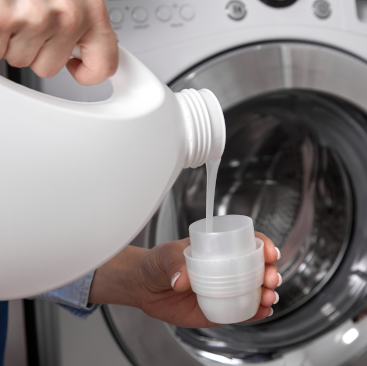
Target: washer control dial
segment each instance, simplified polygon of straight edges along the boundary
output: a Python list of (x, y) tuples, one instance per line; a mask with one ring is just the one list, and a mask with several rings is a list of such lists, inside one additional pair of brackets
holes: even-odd
[(319, 0), (321, 1), (316, 1), (313, 6), (314, 11), (315, 15), (319, 18), (324, 19), (328, 18), (331, 14), (331, 6), (327, 1)]
[(124, 18), (124, 15), (122, 11), (118, 8), (111, 8), (109, 12), (110, 20), (112, 24), (118, 24), (122, 22)]
[(139, 23), (145, 22), (148, 18), (148, 12), (144, 7), (138, 6), (133, 9), (131, 14), (133, 20)]
[(156, 16), (160, 21), (165, 22), (170, 20), (172, 16), (172, 13), (171, 8), (165, 5), (161, 5), (163, 6), (159, 6), (156, 11)]
[(241, 20), (246, 16), (247, 12), (246, 8), (244, 3), (240, 1), (230, 1), (227, 5), (225, 11), (226, 15), (230, 18), (237, 21)]
[(184, 5), (180, 8), (179, 12), (182, 19), (187, 20), (191, 20), (193, 19), (195, 15), (195, 11), (193, 7), (190, 5)]

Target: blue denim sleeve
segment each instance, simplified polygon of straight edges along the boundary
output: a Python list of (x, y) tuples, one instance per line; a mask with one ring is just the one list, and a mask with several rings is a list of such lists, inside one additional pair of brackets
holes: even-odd
[(90, 287), (94, 276), (95, 270), (87, 275), (67, 285), (52, 291), (31, 298), (34, 299), (41, 299), (46, 301), (58, 303), (61, 306), (76, 316), (80, 318), (86, 318), (96, 310), (100, 306), (97, 304), (92, 304), (88, 303)]

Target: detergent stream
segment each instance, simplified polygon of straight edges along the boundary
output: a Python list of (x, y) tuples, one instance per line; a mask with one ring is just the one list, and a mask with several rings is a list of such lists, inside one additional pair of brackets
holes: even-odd
[(211, 162), (206, 162), (207, 176), (207, 183), (206, 206), (206, 232), (209, 233), (213, 231), (213, 221), (214, 201), (215, 191), (217, 175), (219, 166), (221, 159)]

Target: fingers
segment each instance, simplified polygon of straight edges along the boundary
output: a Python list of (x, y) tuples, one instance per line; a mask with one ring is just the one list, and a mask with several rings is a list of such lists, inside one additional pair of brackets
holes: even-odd
[(1, 8), (0, 15), (0, 59), (2, 59), (5, 55), (8, 47), (8, 43), (13, 32), (14, 25), (13, 24), (12, 15), (13, 17), (12, 10), (10, 4), (11, 3), (0, 1)]
[[(34, 72), (41, 77), (50, 77), (56, 74), (66, 63), (69, 70), (77, 81), (84, 85), (98, 84), (104, 81), (115, 73), (118, 65), (118, 49), (116, 36), (111, 26), (107, 9), (103, 0), (30, 0), (14, 1), (0, 0), (0, 59), (4, 57), (10, 65), (17, 67), (31, 66)], [(77, 43), (81, 46), (82, 63), (78, 60), (69, 60), (72, 50)]]
[(83, 85), (92, 85), (102, 83), (110, 77), (114, 75), (117, 69), (119, 57), (118, 56), (118, 48), (115, 36), (110, 35), (109, 40), (104, 41), (100, 39), (97, 40), (92, 44), (85, 45), (81, 44), (81, 49), (82, 63), (80, 60), (74, 59), (69, 60), (66, 65), (68, 70), (77, 82)]
[[(70, 29), (70, 24), (65, 24), (65, 28), (58, 23), (61, 12), (54, 4), (59, 0), (50, 0), (46, 1), (42, 0), (4, 1), (0, 1), (0, 58), (4, 57), (11, 66), (18, 67), (23, 67), (30, 66), (37, 57), (44, 44), (57, 33), (64, 34)], [(73, 4), (74, 9), (78, 7), (72, 2), (75, 0), (63, 0), (62, 4)], [(62, 44), (60, 44), (58, 49), (63, 50)], [(67, 54), (64, 63), (69, 59)], [(76, 13), (81, 13), (81, 8)], [(64, 13), (71, 9), (67, 8)], [(73, 42), (75, 43), (78, 38)]]
[(260, 305), (258, 310), (255, 316), (252, 318), (246, 321), (247, 322), (257, 321), (262, 320), (272, 315), (273, 313), (273, 309), (270, 307), (265, 307), (262, 305)]
[(265, 263), (273, 263), (281, 258), (281, 254), (279, 249), (275, 247), (274, 243), (265, 235), (259, 232), (255, 232), (255, 236), (263, 241), (264, 241), (264, 249)]
[(248, 322), (262, 320), (273, 315), (273, 310), (271, 306), (279, 302), (279, 296), (277, 292), (272, 290), (282, 284), (282, 278), (278, 270), (277, 266), (273, 264), (276, 260), (280, 259), (280, 253), (279, 249), (275, 247), (274, 243), (267, 237), (263, 234), (255, 231), (255, 236), (259, 238), (264, 241), (264, 252), (266, 265), (265, 266), (264, 281), (264, 285), (262, 288), (261, 304), (260, 305), (257, 314), (253, 318), (248, 320)]
[(271, 306), (278, 303), (279, 301), (279, 296), (277, 292), (264, 287), (262, 289), (262, 293), (261, 302), (258, 311), (254, 317), (246, 321), (247, 322), (262, 320), (273, 315), (273, 310)]
[(9, 38), (10, 38), (10, 34), (6, 32), (1, 30), (1, 27), (0, 29), (0, 60), (4, 57), (7, 50)]
[(55, 21), (56, 13), (51, 9), (45, 5), (43, 1), (34, 0), (32, 1), (24, 1), (22, 6), (15, 6), (11, 16), (10, 26), (12, 35), (9, 40), (6, 52), (4, 56), (10, 65), (17, 67), (25, 67), (30, 65), (34, 60), (43, 44), (53, 33), (53, 24)]
[(47, 37), (39, 37), (29, 38), (22, 33), (20, 33), (12, 37), (9, 41), (7, 50), (4, 56), (9, 64), (14, 67), (18, 67), (18, 68), (30, 66), (36, 57), (39, 50), (43, 44)]
[(118, 52), (118, 42), (115, 34), (110, 25), (107, 10), (103, 21), (86, 33), (78, 42), (80, 46), (82, 61), (76, 59), (72, 59), (68, 61), (66, 66), (76, 81), (83, 85), (91, 85), (100, 83), (104, 81), (115, 74), (118, 66), (119, 57)]
[(96, 4), (94, 8), (94, 25), (88, 29), (78, 41), (80, 48), (82, 61), (75, 59), (69, 60), (66, 65), (69, 71), (76, 81), (83, 85), (92, 85), (101, 83), (115, 74), (118, 66), (119, 57), (118, 52), (118, 40), (111, 26), (108, 12), (103, 0), (100, 0), (99, 4), (94, 1)]
[(268, 288), (264, 287), (262, 288), (261, 305), (263, 305), (265, 307), (270, 307), (274, 304), (276, 304), (279, 300), (279, 295), (274, 291)]
[(35, 73), (41, 77), (51, 77), (57, 74), (68, 61), (76, 43), (83, 35), (90, 26), (89, 23), (91, 21), (88, 10), (88, 6), (85, 8), (80, 4), (72, 0), (67, 0), (54, 3), (54, 11), (58, 14), (54, 21), (57, 25), (57, 30), (52, 26), (52, 33), (41, 46), (36, 57), (30, 66)]
[(264, 286), (268, 288), (273, 289), (279, 286), (282, 282), (282, 278), (278, 271), (278, 269), (275, 265), (271, 264), (267, 264), (265, 265), (264, 282)]
[(44, 43), (37, 56), (34, 60), (30, 65), (33, 71), (39, 76), (43, 78), (51, 77), (57, 74), (68, 61), (73, 48), (75, 43), (64, 40), (60, 40), (53, 38)]
[(0, 1), (1, 8), (0, 15), (0, 60), (4, 57), (8, 47), (8, 43), (12, 33), (12, 23), (11, 19), (12, 15), (11, 8), (9, 3)]
[(186, 247), (190, 245), (189, 237), (182, 240), (163, 244), (162, 249), (159, 254), (158, 263), (167, 274), (170, 281), (171, 287), (177, 292), (182, 292), (187, 290), (190, 288), (190, 284), (187, 272), (185, 260), (184, 256), (183, 251)]

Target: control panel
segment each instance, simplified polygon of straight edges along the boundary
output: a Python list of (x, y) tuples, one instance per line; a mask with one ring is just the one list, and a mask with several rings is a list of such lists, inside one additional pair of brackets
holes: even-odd
[[(119, 39), (120, 44), (136, 55), (141, 60), (164, 82), (169, 83), (179, 75), (193, 66), (221, 52), (248, 44), (254, 44), (266, 41), (293, 40), (328, 44), (367, 59), (367, 0), (296, 0), (291, 3), (286, 0), (105, 0), (109, 13), (111, 24)], [(106, 99), (111, 93), (111, 87), (109, 83), (86, 88), (76, 83), (64, 68), (55, 78), (42, 79), (41, 86), (43, 91), (53, 96), (82, 101), (96, 101)], [(287, 53), (279, 56), (287, 58)], [(285, 6), (274, 6), (281, 4)]]
[(187, 41), (219, 33), (241, 29), (245, 32), (249, 28), (268, 26), (290, 26), (290, 34), (292, 27), (306, 25), (354, 31), (367, 34), (367, 23), (358, 18), (358, 7), (361, 2), (356, 0), (341, 1), (337, 0), (204, 0), (197, 1), (191, 0), (175, 0), (171, 1), (159, 0), (105, 0), (109, 11), (111, 24), (118, 36), (120, 43), (134, 53), (138, 53)]

